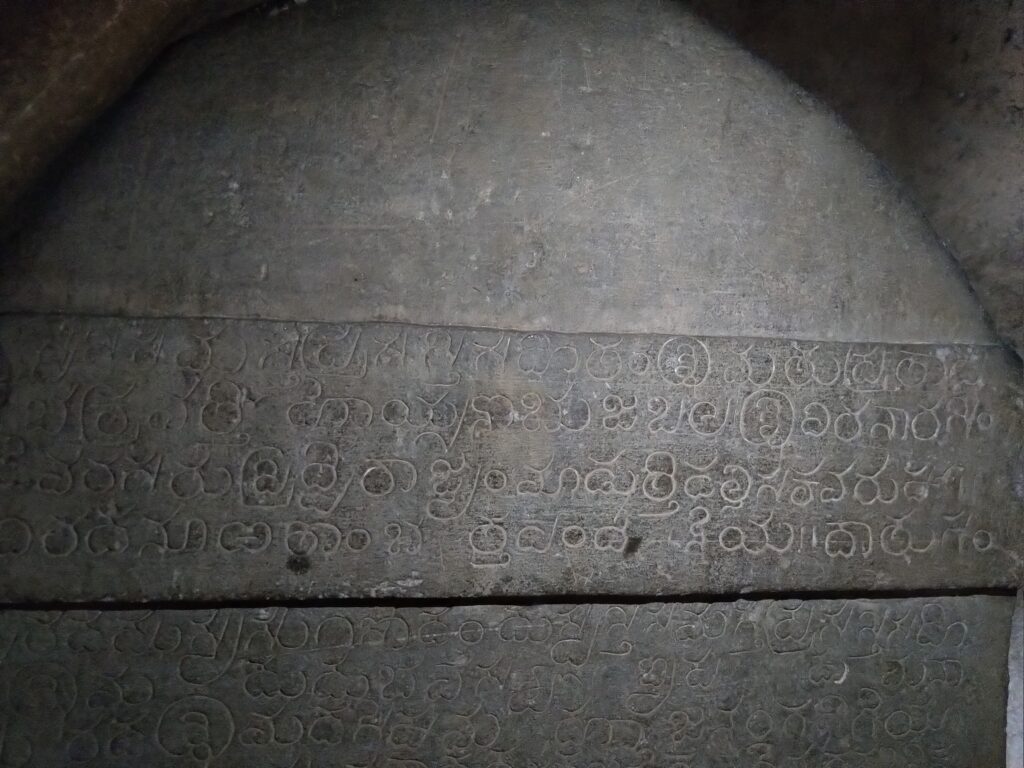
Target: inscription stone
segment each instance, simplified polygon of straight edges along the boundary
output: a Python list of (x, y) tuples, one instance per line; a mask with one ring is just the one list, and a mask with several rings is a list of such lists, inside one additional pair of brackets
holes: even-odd
[[(0, 316), (0, 600), (88, 602), (67, 613), (10, 608), (0, 613), (0, 768), (79, 765), (100, 768), (988, 768), (1002, 765), (1010, 599), (991, 597), (687, 603), (641, 603), (659, 594), (992, 587), (1021, 581), (1024, 540), (1021, 373), (997, 347), (963, 278), (913, 210), (832, 115), (674, 4), (574, 3), (315, 3), (244, 19), (181, 44), (86, 143), (21, 235), (1, 245), (0, 311), (273, 318), (279, 321)], [(437, 597), (511, 594), (550, 604), (439, 607)], [(308, 598), (343, 596), (374, 607), (315, 607)], [(430, 597), (418, 608), (396, 597)]]
[(1, 242), (0, 310), (122, 315), (260, 317), (310, 321), (390, 321), (544, 331), (678, 332), (859, 341), (974, 343), (994, 338), (960, 270), (912, 205), (833, 114), (731, 40), (699, 21), (683, 4), (591, 0), (585, 10), (573, 3), (445, 1), (336, 2), (323, 0), (273, 15), (249, 14), (175, 45), (148, 73), (143, 83), (75, 147), (58, 181), (36, 199), (32, 219), (13, 242)]
[(1006, 666), (990, 662), (1006, 655), (1013, 598), (960, 597), (927, 599), (606, 605), (479, 606), (446, 608), (335, 608), (37, 612), (10, 611), (0, 615), (0, 675), (4, 688), (0, 765), (21, 768), (86, 765), (98, 768), (183, 766), (457, 768), (705, 768), (743, 765), (790, 768), (1003, 768), (1002, 700), (990, 692), (1006, 688)]
[(0, 323), (3, 403), (0, 419), (0, 585), (8, 599), (128, 599), (505, 594), (672, 593), (783, 589), (1001, 587), (1020, 579), (1024, 513), (1010, 481), (1023, 439), (1016, 371), (998, 347), (824, 343), (785, 340), (641, 335), (574, 335), (379, 324), (333, 325), (254, 321), (136, 320), (7, 316)]
[[(45, 766), (255, 768), (988, 768), (1002, 764), (1009, 598), (606, 604), (600, 594), (1004, 587), (1022, 579), (1021, 374), (998, 349), (962, 277), (914, 212), (832, 115), (674, 4), (593, 3), (320, 3), (244, 20), (183, 43), (88, 141), (26, 229), (1, 249), (0, 311), (280, 318), (282, 322), (0, 317), (0, 598), (6, 601), (96, 601), (65, 614), (10, 608), (0, 614), (0, 768)], [(301, 602), (310, 597), (438, 597), (554, 594), (549, 605), (125, 609), (150, 600)]]

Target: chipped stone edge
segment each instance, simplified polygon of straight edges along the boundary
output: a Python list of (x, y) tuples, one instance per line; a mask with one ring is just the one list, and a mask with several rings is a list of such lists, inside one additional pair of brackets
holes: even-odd
[(1021, 768), (1024, 764), (1024, 588), (1017, 592), (1015, 608), (1011, 622), (1008, 658), (1008, 672), (1009, 676), (1007, 701), (1006, 754), (1006, 768)]

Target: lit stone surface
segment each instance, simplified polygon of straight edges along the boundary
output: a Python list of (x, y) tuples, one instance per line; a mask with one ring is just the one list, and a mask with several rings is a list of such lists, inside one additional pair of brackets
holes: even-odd
[(745, 590), (919, 588), (1006, 586), (1019, 579), (1023, 517), (1014, 479), (1023, 435), (1012, 368), (998, 347), (853, 344), (686, 337), (537, 334), (379, 324), (337, 326), (278, 322), (7, 317), (0, 325), (4, 362), (0, 583), (8, 599), (147, 599), (336, 596), (421, 596), (724, 592)]
[(971, 343), (993, 339), (980, 308), (955, 264), (877, 163), (831, 113), (750, 54), (688, 13), (683, 3), (572, 2), (312, 2), (273, 16), (251, 14), (176, 45), (104, 124), (79, 143), (59, 184), (38, 197), (38, 215), (18, 241), (1, 248), (0, 309), (140, 315), (259, 317), (308, 321), (390, 321), (569, 332), (686, 333), (859, 341)]
[(386, 609), (336, 608), (41, 612), (10, 612), (0, 615), (4, 728), (0, 741), (3, 765), (25, 768), (84, 765), (100, 768), (343, 766), (529, 768), (785, 766), (789, 768), (1003, 768), (1003, 700), (991, 692), (1005, 688), (1006, 666), (989, 662), (1006, 656), (1012, 598), (959, 598), (694, 604), (491, 606)]

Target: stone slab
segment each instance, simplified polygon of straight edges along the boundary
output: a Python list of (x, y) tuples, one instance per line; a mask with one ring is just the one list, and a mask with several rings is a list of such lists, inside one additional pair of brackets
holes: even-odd
[(1006, 767), (1011, 768), (1024, 764), (1024, 589), (1017, 593), (1010, 638), (1010, 650), (1008, 658), (1008, 668), (1009, 686), (1007, 706), (1006, 754)]
[(275, 15), (247, 14), (176, 45), (121, 104), (69, 153), (67, 170), (34, 201), (33, 217), (15, 242), (1, 244), (0, 310), (103, 314), (259, 317), (308, 321), (389, 321), (570, 332), (692, 333), (858, 341), (978, 343), (994, 339), (980, 307), (955, 263), (890, 177), (831, 112), (740, 46), (694, 17), (682, 3), (564, 3), (451, 1), (330, 2), (317, 0)]
[(731, 593), (749, 590), (1007, 587), (1021, 578), (1022, 525), (1018, 373), (998, 347), (812, 343), (763, 339), (547, 334), (383, 324), (330, 325), (218, 320), (140, 320), (8, 316), (0, 324), (3, 354), (0, 485), (0, 587), (5, 600), (177, 599), (587, 594)]
[(992, 660), (1005, 658), (1013, 598), (962, 597), (925, 599), (605, 605), (473, 606), (446, 608), (294, 608), (72, 612), (8, 611), (0, 614), (0, 677), (3, 687), (0, 761), (13, 768), (87, 765), (96, 768), (228, 768), (553, 768), (724, 768), (738, 765), (795, 768), (1002, 768), (1006, 667)]

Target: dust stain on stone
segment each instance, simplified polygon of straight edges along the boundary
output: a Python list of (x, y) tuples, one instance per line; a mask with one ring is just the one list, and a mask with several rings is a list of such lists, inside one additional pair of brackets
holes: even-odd
[(1012, 486), (1014, 494), (1022, 501), (1024, 501), (1024, 450), (1022, 450), (1012, 470)]
[(3, 408), (7, 403), (14, 385), (13, 382), (14, 378), (13, 367), (6, 353), (3, 343), (0, 341), (0, 408)]
[(634, 556), (638, 550), (642, 542), (642, 537), (638, 536), (629, 536), (623, 550), (623, 557), (628, 559)]
[(310, 558), (306, 555), (293, 555), (287, 559), (286, 566), (289, 571), (297, 575), (301, 575), (307, 573), (311, 568), (311, 563)]

